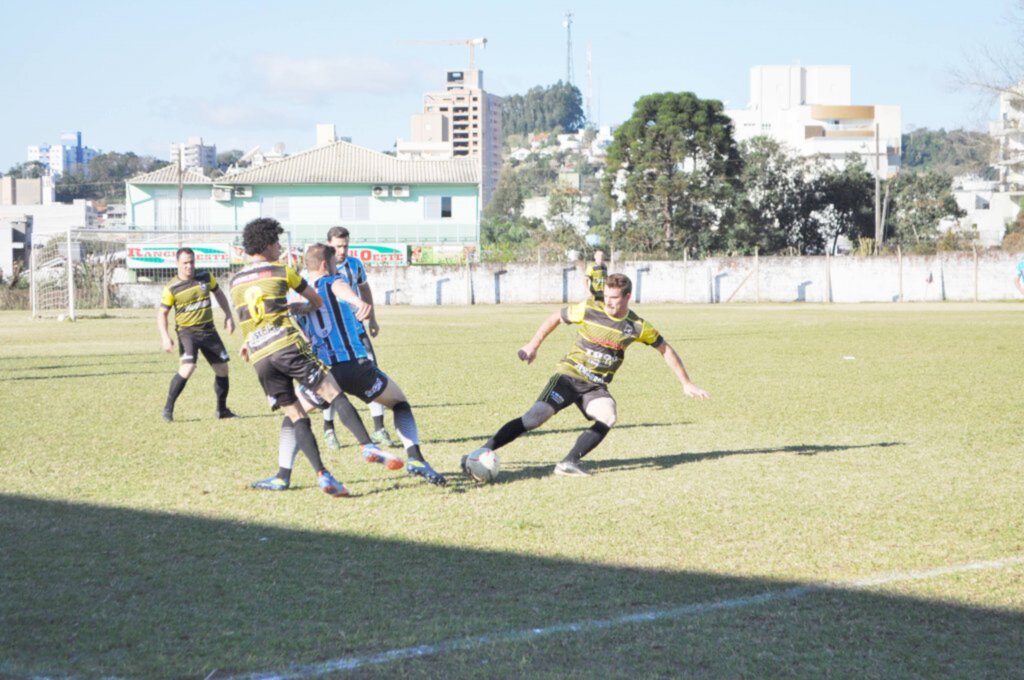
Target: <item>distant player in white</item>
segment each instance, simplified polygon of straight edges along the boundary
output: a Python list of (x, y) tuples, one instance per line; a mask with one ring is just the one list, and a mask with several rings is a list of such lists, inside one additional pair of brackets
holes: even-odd
[[(365, 267), (359, 259), (348, 255), (350, 233), (346, 227), (334, 226), (327, 233), (327, 244), (334, 249), (337, 263), (337, 272), (344, 282), (350, 286), (363, 301), (371, 305), (371, 310), (375, 310), (373, 303), (372, 291), (368, 283)], [(399, 445), (391, 437), (384, 424), (384, 406), (372, 401), (368, 406), (373, 420), (373, 431), (370, 435), (372, 442), (380, 446), (390, 447)], [(360, 340), (369, 353), (369, 357), (376, 367), (377, 359), (369, 338), (378, 336), (380, 328), (375, 316), (375, 311), (371, 311)], [(329, 448), (337, 449), (341, 446), (334, 430), (334, 412), (329, 408), (323, 411), (325, 440)]]
[(1017, 289), (1024, 295), (1024, 258), (1017, 265), (1016, 278), (1015, 276), (1014, 282)]

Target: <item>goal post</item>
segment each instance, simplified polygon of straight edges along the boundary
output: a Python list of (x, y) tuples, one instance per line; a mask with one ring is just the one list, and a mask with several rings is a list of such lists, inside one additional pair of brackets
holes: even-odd
[[(65, 317), (73, 320), (80, 316), (101, 315), (113, 309), (150, 308), (158, 306), (163, 286), (176, 275), (176, 251), (182, 247), (191, 247), (196, 253), (196, 271), (208, 271), (224, 284), (248, 262), (241, 245), (241, 231), (162, 231), (83, 229), (73, 229), (34, 242), (31, 254), (30, 280), (33, 317), (41, 318)], [(282, 252), (293, 257), (302, 254), (293, 252), (291, 233), (286, 231), (282, 236)]]

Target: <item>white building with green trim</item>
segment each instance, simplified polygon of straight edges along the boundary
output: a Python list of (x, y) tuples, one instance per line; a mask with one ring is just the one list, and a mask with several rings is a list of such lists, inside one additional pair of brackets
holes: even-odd
[(431, 244), (468, 245), (479, 243), (481, 206), (479, 164), (471, 160), (404, 160), (338, 140), (255, 168), (213, 180), (191, 169), (182, 173), (180, 201), (178, 168), (171, 166), (128, 180), (126, 191), (126, 220), (130, 228), (141, 230), (178, 230), (180, 207), (182, 229), (192, 231), (240, 231), (248, 221), (260, 217), (273, 217), (289, 230), (295, 243), (322, 240), (328, 228), (337, 225), (348, 227), (355, 243), (424, 245)]

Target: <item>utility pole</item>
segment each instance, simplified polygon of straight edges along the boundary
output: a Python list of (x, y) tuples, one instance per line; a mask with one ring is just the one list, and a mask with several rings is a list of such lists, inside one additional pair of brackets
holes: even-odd
[(183, 162), (183, 144), (179, 144), (178, 154), (177, 175), (177, 195), (178, 199), (177, 212), (177, 229), (179, 232), (183, 231)]
[(880, 252), (883, 238), (882, 229), (881, 201), (880, 186), (880, 126), (876, 121), (875, 128), (875, 214), (875, 242), (874, 247), (876, 255)]
[(573, 14), (571, 10), (567, 10), (562, 26), (567, 29), (567, 44), (566, 67), (566, 83), (572, 86), (574, 79), (573, 75), (572, 40), (572, 26)]
[(592, 55), (590, 43), (588, 41), (586, 53), (586, 85), (585, 110), (586, 124), (593, 125), (594, 120), (592, 114), (592, 97), (593, 93), (592, 78)]

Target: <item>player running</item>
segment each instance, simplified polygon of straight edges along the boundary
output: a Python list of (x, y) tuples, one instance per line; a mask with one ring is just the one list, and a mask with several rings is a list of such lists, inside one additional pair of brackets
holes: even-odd
[(555, 311), (543, 321), (531, 341), (518, 350), (518, 357), (529, 364), (533, 361), (542, 342), (561, 323), (578, 325), (577, 335), (572, 349), (557, 365), (556, 370), (532, 407), (521, 417), (507, 422), (477, 451), (496, 450), (513, 441), (521, 435), (542, 425), (556, 413), (570, 405), (576, 405), (593, 425), (581, 434), (568, 454), (554, 468), (554, 474), (569, 476), (590, 476), (590, 472), (580, 466), (580, 460), (599, 445), (616, 421), (616, 403), (607, 388), (623, 362), (625, 350), (635, 342), (650, 345), (658, 351), (682, 385), (684, 394), (690, 398), (709, 399), (709, 394), (691, 381), (677, 353), (652, 326), (628, 308), (632, 284), (627, 276), (613, 273), (604, 283), (603, 302), (591, 299)]
[[(327, 234), (328, 244), (335, 250), (336, 272), (347, 285), (352, 288), (359, 299), (369, 304), (371, 310), (365, 328), (361, 322), (359, 328), (360, 341), (366, 350), (368, 359), (376, 366), (377, 362), (370, 338), (378, 335), (380, 329), (376, 319), (371, 288), (368, 282), (366, 270), (359, 258), (348, 255), (350, 232), (345, 227), (337, 226), (331, 228)], [(393, 441), (384, 424), (384, 407), (375, 402), (370, 402), (369, 408), (373, 422), (373, 431), (370, 435), (372, 441), (381, 446), (395, 446), (397, 442)], [(332, 410), (328, 408), (323, 412), (325, 441), (331, 449), (341, 448), (334, 429)]]
[(607, 265), (604, 264), (604, 251), (599, 249), (594, 251), (593, 256), (593, 262), (589, 263), (586, 270), (585, 275), (587, 282), (587, 293), (597, 301), (603, 301), (603, 292), (607, 275)]
[[(332, 496), (348, 496), (348, 491), (324, 466), (305, 410), (297, 398), (293, 380), (340, 410), (352, 407), (290, 319), (287, 298), (288, 289), (292, 289), (306, 300), (309, 310), (318, 309), (322, 303), (321, 298), (291, 266), (278, 262), (282, 251), (278, 236), (284, 231), (275, 219), (259, 218), (248, 223), (243, 230), (243, 248), (255, 261), (232, 277), (230, 295), (245, 336), (244, 353), (252, 363), (272, 409), (279, 409), (286, 415), (281, 429), (291, 428), (297, 447), (304, 453), (317, 474), (320, 489)], [(256, 489), (286, 490), (290, 482), (290, 468), (286, 473), (282, 468), (276, 476), (252, 484)]]
[[(331, 374), (343, 391), (368, 403), (375, 403), (392, 410), (398, 434), (405, 448), (408, 460), (405, 466), (409, 474), (421, 477), (429, 483), (442, 486), (447, 483), (445, 477), (433, 469), (423, 457), (419, 444), (418, 428), (410, 405), (400, 386), (372, 361), (368, 348), (363, 343), (359, 316), (370, 317), (369, 303), (362, 300), (351, 301), (355, 291), (336, 272), (335, 250), (326, 244), (314, 244), (306, 252), (306, 266), (311, 282), (324, 302), (323, 306), (309, 314), (305, 327), (319, 359), (330, 367)], [(364, 429), (360, 435), (350, 426), (363, 448), (363, 456), (366, 461), (383, 463), (390, 469), (400, 469), (401, 460), (370, 443)]]
[(164, 287), (157, 315), (157, 324), (164, 352), (171, 352), (175, 344), (168, 331), (169, 310), (174, 309), (180, 359), (179, 369), (171, 380), (162, 417), (167, 422), (172, 422), (175, 403), (195, 370), (198, 354), (202, 353), (215, 374), (214, 390), (217, 398), (216, 418), (221, 419), (236, 417), (226, 404), (229, 388), (228, 367), (229, 355), (215, 327), (210, 296), (214, 296), (225, 314), (225, 328), (229, 334), (234, 332), (235, 326), (228, 300), (212, 273), (195, 271), (195, 253), (191, 248), (183, 247), (176, 251), (177, 276)]

